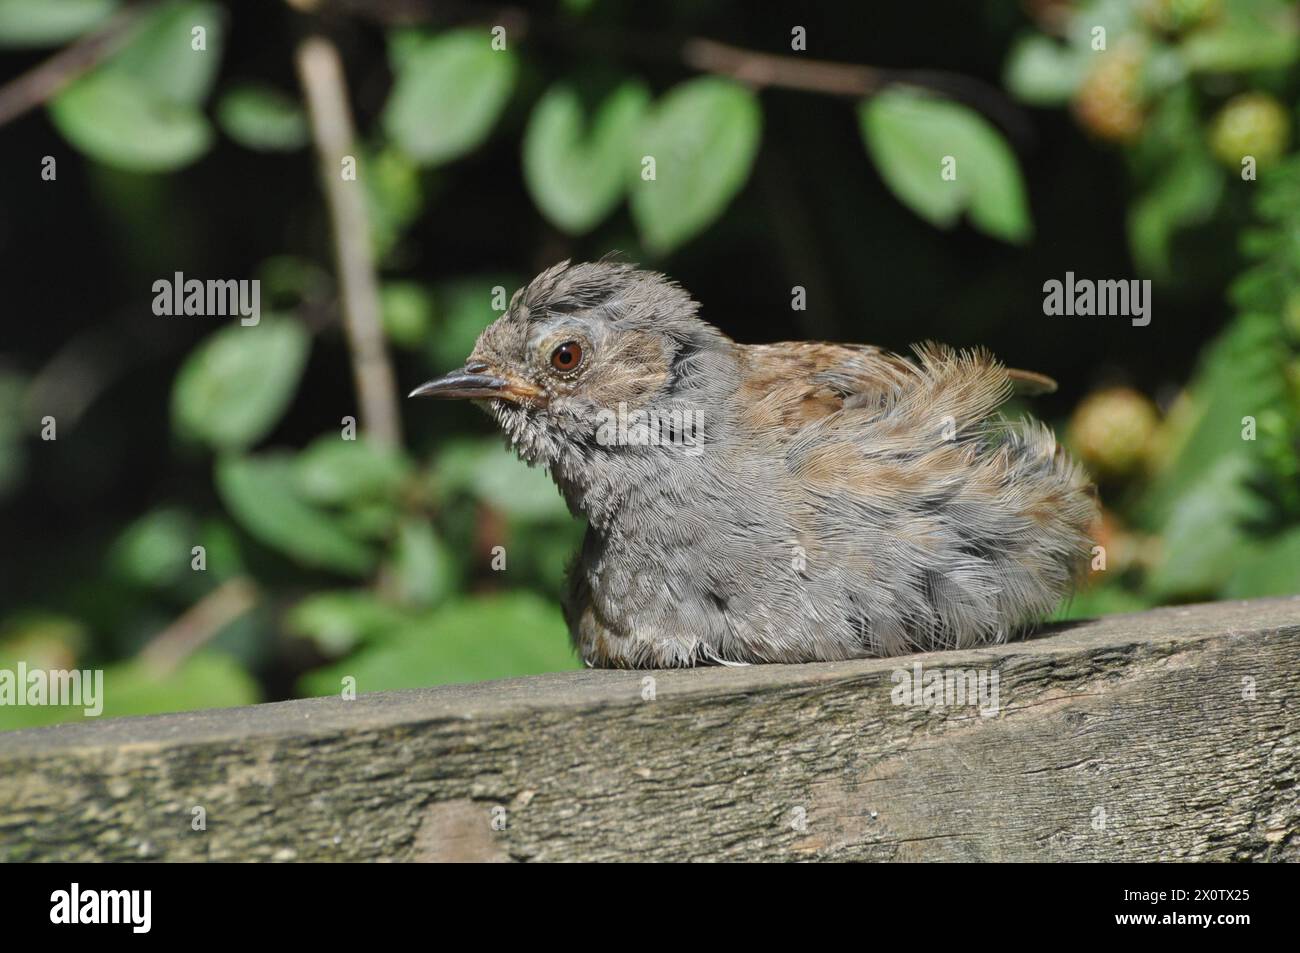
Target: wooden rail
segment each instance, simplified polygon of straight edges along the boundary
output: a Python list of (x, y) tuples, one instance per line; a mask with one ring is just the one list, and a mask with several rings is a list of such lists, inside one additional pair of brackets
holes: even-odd
[(585, 671), (489, 683), (80, 724), (0, 734), (0, 860), (692, 860), (735, 859), (994, 860), (1300, 860), (1300, 597), (1170, 608), (1054, 627), (1034, 640), (991, 649), (839, 663), (658, 672)]

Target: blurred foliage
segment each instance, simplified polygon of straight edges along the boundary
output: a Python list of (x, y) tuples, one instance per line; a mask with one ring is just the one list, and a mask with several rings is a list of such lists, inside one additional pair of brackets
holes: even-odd
[[(1011, 241), (1024, 241), (1031, 229), (1024, 191), (1011, 150), (991, 124), (973, 112), (947, 101), (902, 88), (886, 91), (863, 102), (861, 116), (864, 139), (891, 189), (926, 219), (939, 226), (950, 227), (964, 210), (978, 228)], [(961, 156), (960, 175), (954, 162), (950, 188), (934, 189), (936, 158)]]
[[(84, 491), (103, 473), (133, 473), (77, 542), (26, 537), (10, 571), (23, 579), (21, 598), (0, 608), (0, 666), (104, 667), (107, 715), (227, 705), (292, 695), (366, 691), (527, 674), (576, 666), (558, 607), (565, 567), (583, 532), (545, 474), (521, 465), (470, 409), (431, 409), (405, 448), (385, 449), (358, 432), (321, 199), (297, 186), (317, 173), (290, 58), (297, 13), (168, 0), (142, 15), (119, 50), (56, 93), (44, 111), (56, 135), (34, 148), (60, 156), (60, 178), (82, 185), (106, 231), (88, 242), (135, 275), (205, 274), (216, 245), (262, 249), (250, 272), (262, 281), (262, 321), (200, 326), (201, 339), (155, 328), (124, 346), (93, 335), (0, 350), (0, 502), (16, 514), (46, 491), (35, 458), (43, 416), (57, 407), (64, 464)], [(928, 334), (996, 346), (1031, 336), (1056, 377), (1081, 340), (1006, 305), (1008, 275), (1033, 298), (1046, 270), (1112, 244), (1101, 230), (1042, 217), (1071, 188), (1020, 162), (1025, 148), (957, 89), (890, 83), (855, 102), (813, 93), (760, 93), (732, 79), (646, 64), (636, 49), (665, 46), (633, 4), (595, 0), (550, 11), (552, 37), (596, 29), (595, 52), (548, 56), (483, 24), (385, 28), (360, 21), (342, 44), (358, 124), (357, 174), (369, 204), (385, 334), (407, 381), (459, 364), (529, 273), (567, 254), (599, 255), (612, 247), (669, 270), (749, 320), (766, 249), (777, 248), (799, 281), (871, 304), (837, 326), (824, 313), (775, 317), (779, 337), (842, 335), (898, 347)], [(1185, 303), (1204, 298), (1218, 263), (1241, 268), (1194, 367), (1173, 365), (1163, 385), (1102, 363), (1110, 332), (1090, 327), (1096, 368), (1073, 373), (1064, 436), (1102, 483), (1105, 560), (1062, 617), (1135, 610), (1166, 602), (1300, 591), (1300, 155), (1293, 149), (1300, 27), (1294, 3), (1266, 0), (1026, 0), (1021, 15), (990, 2), (980, 27), (949, 51), (916, 21), (913, 60), (992, 65), (1075, 173), (1114, 166), (1081, 204), (1121, 215), (1136, 272)], [(0, 0), (0, 47), (33, 58), (101, 27), (122, 6), (112, 0)], [(729, 41), (724, 26), (753, 26), (735, 3), (678, 10), (690, 27)], [(202, 643), (171, 667), (145, 650), (198, 618)], [(76, 709), (4, 707), (0, 729), (80, 716)], [(129, 446), (155, 448), (160, 475), (118, 459), (120, 443), (166, 416)], [(240, 179), (240, 208), (200, 202), (217, 175)], [(257, 579), (255, 604), (230, 603), (228, 580)], [(791, 156), (823, 162), (790, 192)], [(971, 259), (960, 312), (951, 305), (955, 267)], [(1083, 236), (1054, 259), (1043, 231)], [(121, 367), (144, 367), (135, 398), (126, 398)], [(755, 215), (757, 192), (774, 208), (768, 230)], [(1071, 138), (1057, 117), (1071, 117), (1088, 137)], [(60, 227), (79, 230), (80, 196)], [(440, 268), (425, 268), (424, 247), (440, 248)], [(1181, 320), (1170, 307), (1155, 319), (1171, 329)], [(826, 59), (872, 60), (854, 48)], [(604, 40), (622, 31), (628, 50)]]
[(1300, 155), (1292, 151), (1294, 67), (1300, 55), (1300, 16), (1295, 5), (1281, 0), (1094, 0), (1040, 8), (1042, 31), (1024, 35), (1011, 52), (1005, 72), (1007, 86), (1025, 102), (1043, 105), (1072, 102), (1077, 120), (1094, 136), (1124, 150), (1137, 193), (1129, 214), (1129, 241), (1139, 270), (1166, 283), (1176, 281), (1172, 244), (1180, 231), (1202, 224), (1222, 210), (1227, 189), (1253, 189), (1254, 216), (1239, 227), (1237, 240), (1250, 268), (1232, 284), (1227, 297), (1237, 314), (1207, 347), (1188, 388), (1175, 398), (1163, 420), (1151, 400), (1129, 387), (1113, 387), (1090, 396), (1074, 411), (1068, 439), (1102, 484), (1109, 506), (1101, 541), (1107, 550), (1106, 576), (1060, 613), (1065, 617), (1186, 600), (1288, 594), (1300, 590), (1300, 328), (1294, 320), (1300, 297)]
[(487, 137), (506, 104), (516, 79), (517, 65), (510, 50), (493, 50), (481, 30), (464, 29), (432, 36), (413, 31), (396, 31), (390, 40), (390, 57), (396, 81), (382, 115), (383, 130), (407, 155), (421, 165), (437, 165), (457, 158), (479, 146)]
[[(212, 3), (179, 2), (162, 5), (135, 27), (129, 43), (111, 59), (70, 83), (50, 102), (50, 116), (66, 138), (86, 155), (123, 168), (151, 172), (170, 171), (192, 163), (212, 146), (214, 133), (201, 108), (215, 81), (223, 42), (226, 16), (224, 9)], [(30, 4), (29, 17), (41, 18), (60, 4)], [(201, 50), (192, 49), (194, 29), (203, 29)]]
[(306, 145), (308, 138), (308, 124), (303, 111), (290, 96), (268, 85), (251, 83), (233, 86), (222, 95), (217, 114), (221, 127), (230, 138), (251, 149), (261, 151), (291, 151)]

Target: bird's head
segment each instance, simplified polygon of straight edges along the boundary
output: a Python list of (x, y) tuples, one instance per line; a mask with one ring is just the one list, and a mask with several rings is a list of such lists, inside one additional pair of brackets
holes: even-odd
[(482, 400), (525, 460), (553, 467), (566, 459), (577, 464), (609, 447), (598, 435), (613, 413), (671, 409), (703, 400), (717, 387), (726, 385), (725, 336), (695, 316), (699, 306), (680, 286), (664, 276), (623, 263), (603, 262), (571, 264), (567, 261), (551, 267), (513, 295), (508, 311), (483, 331), (464, 367), (422, 385), (410, 395)]

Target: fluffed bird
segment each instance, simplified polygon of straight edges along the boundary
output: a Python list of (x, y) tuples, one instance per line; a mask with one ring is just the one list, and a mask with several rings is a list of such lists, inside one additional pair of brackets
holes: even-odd
[(999, 644), (1051, 614), (1086, 569), (1097, 506), (1094, 488), (1041, 422), (1005, 420), (997, 411), (1016, 389), (1036, 393), (1056, 386), (1042, 375), (1006, 368), (988, 353), (922, 343), (911, 360), (868, 345), (817, 343), (739, 344), (698, 316), (699, 304), (673, 280), (629, 264), (605, 262), (554, 265), (515, 294), (507, 312), (483, 331), (463, 368), (418, 387), (411, 395), (471, 399), (486, 407), (523, 461), (546, 468), (574, 514), (587, 517), (588, 530), (572, 571), (564, 610), (576, 651), (589, 666), (638, 668), (844, 659)]

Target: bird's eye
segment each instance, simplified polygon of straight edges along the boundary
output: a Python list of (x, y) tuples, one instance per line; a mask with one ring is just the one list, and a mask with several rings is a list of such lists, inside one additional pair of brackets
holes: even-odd
[(551, 364), (554, 369), (561, 372), (567, 372), (575, 370), (581, 363), (583, 354), (582, 348), (577, 341), (568, 341), (557, 346), (551, 356)]

